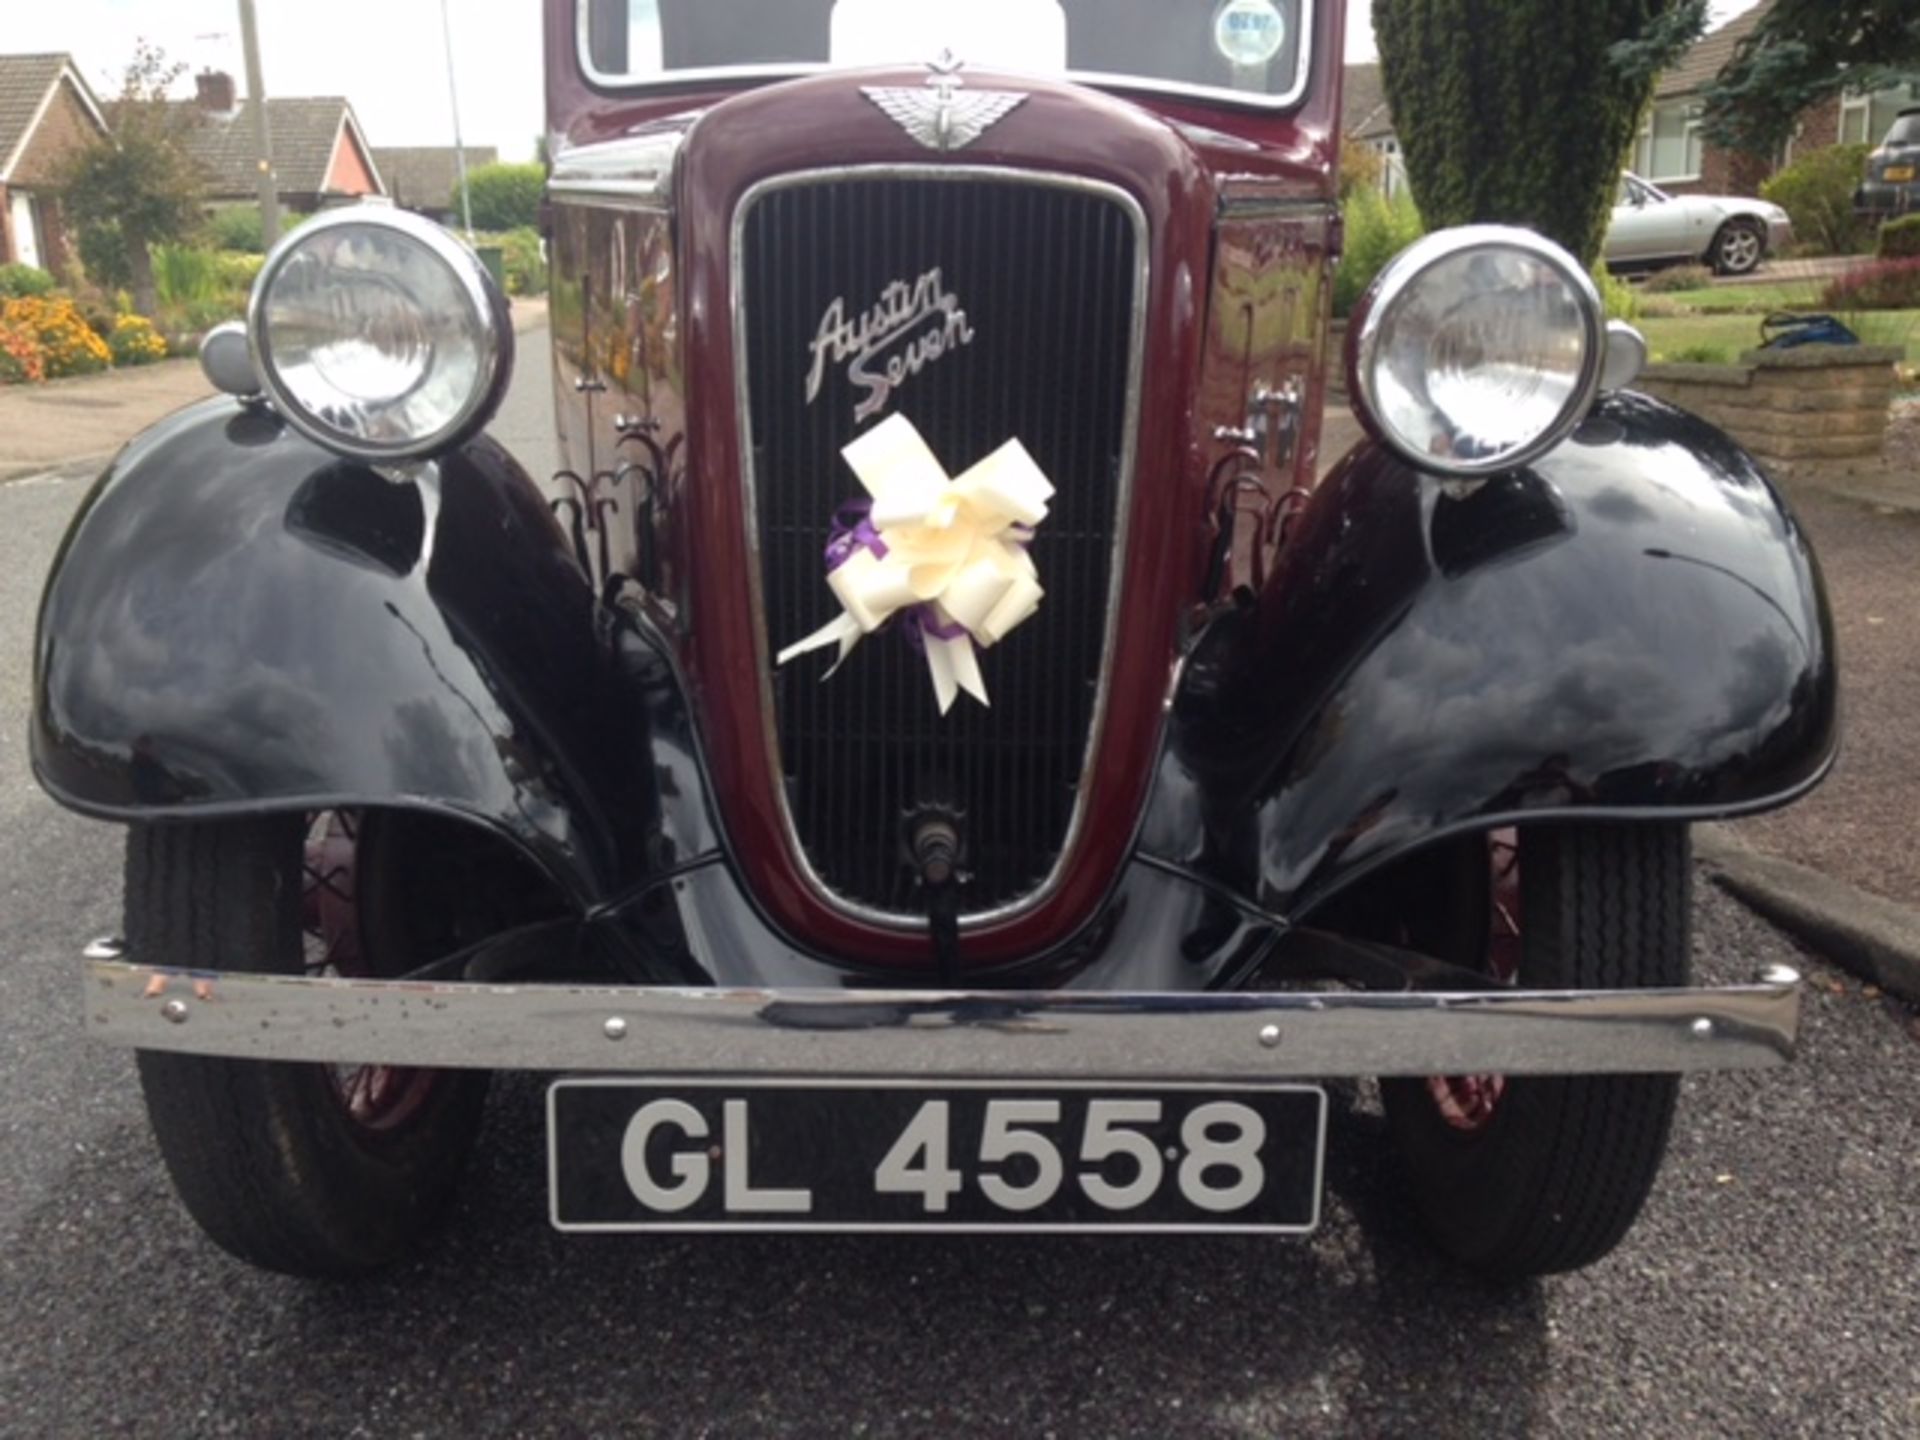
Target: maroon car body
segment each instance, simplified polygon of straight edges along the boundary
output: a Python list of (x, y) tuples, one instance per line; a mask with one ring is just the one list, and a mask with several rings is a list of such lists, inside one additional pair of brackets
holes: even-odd
[[(1560, 250), (1522, 231), (1472, 228), (1432, 235), (1390, 265), (1355, 311), (1344, 364), (1330, 354), (1344, 7), (1339, 0), (1033, 5), (1076, 26), (1065, 73), (1000, 72), (943, 55), (875, 68), (827, 65), (828, 0), (547, 0), (550, 318), (559, 472), (535, 476), (479, 430), (511, 371), (503, 299), (449, 235), (378, 211), (316, 220), (269, 257), (232, 390), (136, 437), (85, 502), (53, 572), (40, 619), (32, 741), (36, 775), (64, 805), (130, 824), (126, 939), (89, 952), (89, 1028), (140, 1051), (150, 1114), (183, 1198), (219, 1243), (255, 1262), (305, 1273), (355, 1272), (396, 1259), (441, 1214), (480, 1116), (480, 1069), (585, 1072), (551, 1092), (554, 1219), (568, 1229), (771, 1223), (817, 1195), (835, 1228), (1312, 1228), (1330, 1076), (1375, 1076), (1428, 1228), (1456, 1259), (1505, 1275), (1587, 1264), (1624, 1235), (1658, 1171), (1679, 1071), (1783, 1063), (1797, 1027), (1797, 978), (1689, 989), (1687, 822), (1784, 805), (1820, 782), (1838, 743), (1833, 631), (1813, 552), (1768, 477), (1717, 429), (1626, 388), (1636, 336), (1608, 332), (1589, 277)], [(276, 277), (297, 264), (354, 284), (389, 257), (377, 307), (431, 272), (494, 352), (437, 440), (390, 463), (310, 412), (272, 357), (310, 343), (365, 388), (434, 351), (382, 352), (392, 335), (455, 334), (446, 313), (375, 325), (343, 302), (270, 345)], [(924, 594), (843, 656), (795, 652), (853, 608), (838, 570), (960, 524), (1006, 586), (1037, 575), (1038, 605), (980, 642), (978, 694), (935, 701), (955, 624)], [(964, 498), (890, 531), (858, 448), (912, 423), (945, 476), (1012, 453), (1050, 489), (1049, 508)], [(665, 36), (713, 24), (762, 63), (682, 73), (614, 62), (665, 14)], [(1336, 368), (1368, 436), (1341, 458), (1321, 454)], [(1109, 72), (1164, 39), (1186, 45), (1174, 80)], [(1508, 451), (1489, 440), (1547, 393), (1551, 422)], [(1475, 419), (1413, 444), (1406, 416)], [(1037, 1122), (1080, 1129), (1064, 1153)]]

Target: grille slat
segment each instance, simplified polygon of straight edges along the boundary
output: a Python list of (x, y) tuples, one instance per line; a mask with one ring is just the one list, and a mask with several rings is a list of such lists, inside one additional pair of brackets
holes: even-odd
[[(963, 697), (941, 718), (920, 656), (894, 627), (866, 639), (831, 681), (819, 680), (831, 656), (811, 655), (774, 672), (772, 695), (787, 806), (809, 863), (833, 893), (867, 908), (911, 916), (924, 906), (902, 859), (901, 819), (919, 805), (951, 805), (964, 813), (971, 877), (962, 905), (969, 914), (1010, 906), (1045, 883), (1068, 836), (1094, 713), (1113, 580), (1137, 261), (1133, 215), (1112, 197), (1085, 189), (992, 178), (951, 179), (850, 175), (767, 190), (744, 218), (740, 257), (757, 530), (770, 652), (812, 631), (837, 614), (821, 558), (835, 509), (862, 491), (838, 452), (856, 435), (897, 410), (913, 421), (953, 475), (1017, 435), (1059, 490), (1031, 549), (1047, 594), (1037, 615), (980, 659), (993, 707)], [(967, 316), (975, 338), (903, 381), (883, 410), (856, 425), (852, 414), (863, 392), (830, 360), (818, 399), (806, 402), (811, 344), (830, 302), (839, 297), (850, 320), (866, 313), (892, 281), (910, 285), (935, 267)], [(906, 332), (902, 345), (945, 324), (941, 316)]]

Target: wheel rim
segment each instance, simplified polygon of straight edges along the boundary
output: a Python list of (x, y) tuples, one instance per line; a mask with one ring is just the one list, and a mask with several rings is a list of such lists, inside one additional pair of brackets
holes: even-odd
[[(1498, 983), (1512, 985), (1519, 975), (1523, 940), (1520, 903), (1519, 852), (1516, 831), (1504, 828), (1488, 836), (1488, 922), (1483, 969)], [(1427, 1090), (1440, 1118), (1452, 1129), (1463, 1134), (1479, 1134), (1493, 1122), (1507, 1093), (1507, 1076), (1494, 1074), (1428, 1077)]]
[(1751, 230), (1740, 228), (1729, 232), (1722, 243), (1722, 263), (1728, 270), (1743, 271), (1752, 268), (1759, 259), (1759, 239)]
[[(305, 971), (309, 975), (373, 979), (383, 971), (369, 951), (360, 922), (358, 874), (360, 816), (352, 811), (325, 811), (310, 817), (304, 844), (302, 914)], [(350, 1120), (368, 1132), (383, 1133), (400, 1127), (420, 1111), (441, 1080), (437, 1071), (385, 1065), (330, 1065), (325, 1067), (333, 1092)]]

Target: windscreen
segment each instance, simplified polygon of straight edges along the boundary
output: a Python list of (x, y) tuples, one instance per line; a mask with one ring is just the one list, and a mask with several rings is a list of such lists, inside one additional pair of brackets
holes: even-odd
[(891, 63), (922, 64), (948, 49), (977, 68), (999, 68), (1182, 91), (1200, 90), (1251, 103), (1290, 103), (1301, 91), (1310, 0), (581, 0), (581, 51), (591, 76), (602, 83), (643, 86), (737, 71), (792, 71)]

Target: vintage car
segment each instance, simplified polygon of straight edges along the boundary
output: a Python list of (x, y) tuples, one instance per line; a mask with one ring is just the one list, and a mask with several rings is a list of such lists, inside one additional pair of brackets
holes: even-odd
[(550, 1218), (562, 1230), (1310, 1231), (1320, 1215), (1328, 1114), (1382, 1105), (1409, 1201), (1448, 1256), (1494, 1276), (1579, 1267), (1618, 1243), (1656, 1180), (1681, 1072), (1779, 1065), (1794, 1048), (1801, 994), (1791, 970), (1690, 989), (1688, 822), (1782, 806), (1821, 780), (1837, 744), (1833, 633), (1813, 552), (1762, 469), (1715, 428), (1626, 388), (1645, 353), (1569, 255), (1524, 230), (1476, 227), (1430, 235), (1390, 264), (1350, 322), (1344, 385), (1368, 437), (1323, 466), (1343, 10), (1340, 0), (964, 0), (548, 0), (551, 334), (559, 473), (533, 475), (483, 432), (513, 368), (508, 307), (467, 248), (393, 209), (331, 212), (284, 239), (261, 272), (244, 332), (212, 337), (205, 364), (224, 391), (134, 438), (90, 492), (57, 559), (39, 623), (32, 751), (39, 780), (64, 806), (128, 825), (124, 935), (87, 948), (83, 1013), (90, 1034), (135, 1049), (152, 1129), (185, 1205), (218, 1244), (256, 1264), (309, 1275), (361, 1272), (412, 1252), (449, 1206), (493, 1070), (546, 1074)]

